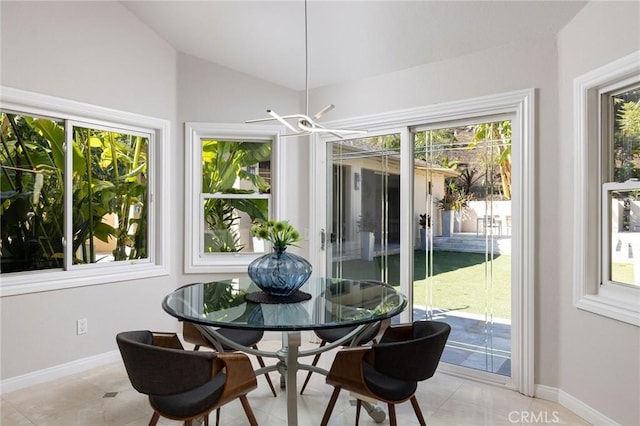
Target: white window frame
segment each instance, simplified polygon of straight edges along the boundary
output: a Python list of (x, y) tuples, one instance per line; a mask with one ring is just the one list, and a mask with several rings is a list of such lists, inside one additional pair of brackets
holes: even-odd
[[(256, 252), (246, 253), (203, 253), (201, 249), (204, 231), (201, 227), (202, 219), (202, 140), (212, 139), (252, 141), (261, 142), (270, 141), (272, 145), (271, 158), (271, 186), (269, 208), (271, 218), (278, 219), (283, 211), (283, 197), (278, 196), (283, 173), (284, 153), (280, 147), (281, 136), (284, 132), (283, 126), (245, 124), (209, 123), (197, 122), (185, 122), (185, 270), (185, 274), (202, 273), (231, 273), (246, 272), (249, 263), (265, 253)], [(232, 198), (237, 196), (228, 193), (224, 198)]]
[(602, 137), (607, 131), (608, 119), (604, 117), (601, 102), (604, 91), (640, 75), (640, 50), (574, 79), (574, 133), (573, 144), (575, 181), (574, 192), (574, 257), (573, 261), (574, 291), (574, 304), (577, 308), (640, 327), (640, 289), (614, 284), (602, 284), (603, 237), (600, 233), (603, 217), (601, 209), (602, 161)]
[[(66, 270), (57, 269), (19, 272), (3, 275), (0, 285), (0, 297), (123, 281), (128, 281), (166, 275), (170, 274), (169, 261), (170, 235), (169, 231), (170, 211), (169, 198), (165, 191), (170, 187), (169, 146), (170, 122), (166, 120), (102, 107), (7, 87), (0, 87), (0, 101), (2, 109), (28, 115), (51, 117), (64, 120), (67, 132), (70, 124), (145, 134), (149, 136), (149, 150), (147, 157), (149, 168), (149, 239), (148, 258), (140, 261), (99, 263), (88, 265), (76, 265)], [(70, 220), (71, 196), (65, 200), (65, 221)], [(65, 192), (70, 193), (70, 179), (65, 179)], [(65, 256), (69, 252), (65, 248)]]

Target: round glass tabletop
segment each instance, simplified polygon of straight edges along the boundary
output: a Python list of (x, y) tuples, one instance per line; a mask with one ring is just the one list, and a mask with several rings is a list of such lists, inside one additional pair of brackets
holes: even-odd
[(395, 316), (404, 310), (407, 303), (406, 297), (392, 286), (381, 282), (332, 278), (312, 277), (299, 290), (311, 296), (307, 300), (290, 303), (279, 303), (276, 297), (267, 298), (269, 303), (258, 303), (247, 299), (248, 294), (255, 294), (248, 299), (261, 300), (255, 297), (261, 290), (248, 278), (242, 278), (204, 283), (195, 283), (182, 286), (164, 298), (162, 305), (164, 310), (176, 318), (205, 325), (220, 327), (285, 331), (343, 327), (370, 323)]

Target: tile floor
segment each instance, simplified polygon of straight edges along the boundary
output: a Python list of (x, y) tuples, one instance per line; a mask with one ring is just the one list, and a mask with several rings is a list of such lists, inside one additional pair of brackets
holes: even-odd
[[(36, 386), (1, 395), (1, 426), (37, 425), (42, 426), (147, 425), (152, 413), (145, 396), (138, 394), (131, 386), (121, 363), (114, 363)], [(419, 384), (417, 397), (429, 426), (448, 425), (510, 425), (547, 423), (569, 425), (585, 425), (589, 424), (564, 407), (544, 400), (529, 398), (509, 390), (437, 373), (433, 378)], [(249, 400), (260, 425), (279, 426), (286, 424), (286, 396), (284, 390), (278, 389), (278, 397), (273, 397), (263, 377), (258, 377), (258, 388), (249, 394)], [(304, 395), (299, 396), (299, 425), (310, 426), (319, 424), (332, 390), (324, 381), (323, 376), (314, 373)], [(330, 421), (331, 426), (355, 424), (355, 409), (351, 404), (352, 397), (344, 390), (339, 398)], [(222, 426), (246, 425), (247, 421), (239, 402), (235, 401), (222, 408), (221, 421)], [(418, 424), (410, 404), (404, 403), (396, 407), (398, 423), (405, 426)], [(279, 333), (267, 334), (260, 344), (260, 349), (273, 350), (280, 347)], [(328, 369), (333, 358), (331, 351), (322, 355), (319, 365)], [(363, 410), (360, 425), (377, 425)], [(178, 425), (181, 423), (161, 418), (160, 425)], [(302, 370), (298, 376), (299, 387), (307, 372)], [(279, 380), (276, 373), (271, 373), (276, 387)], [(310, 343), (303, 343), (303, 348), (316, 346)]]

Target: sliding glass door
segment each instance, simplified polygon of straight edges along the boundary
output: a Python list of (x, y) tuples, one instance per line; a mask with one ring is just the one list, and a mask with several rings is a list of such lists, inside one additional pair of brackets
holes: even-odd
[(411, 255), (413, 268), (412, 319), (440, 320), (450, 324), (453, 329), (441, 361), (452, 365), (507, 376), (511, 375), (511, 164), (511, 121), (505, 120), (441, 127), (417, 127), (408, 132), (413, 143), (413, 170), (409, 177), (413, 181), (412, 223), (405, 224), (413, 229), (411, 250), (401, 251), (401, 234), (401, 135), (396, 133), (364, 138), (327, 142), (326, 147), (328, 241), (326, 255), (327, 275), (335, 277), (380, 280), (399, 287), (402, 257)]
[(328, 237), (326, 265), (330, 276), (339, 277), (378, 280), (399, 286), (400, 226), (400, 164), (399, 159), (400, 137), (397, 133), (379, 136), (326, 143), (327, 206)]
[(420, 129), (413, 132), (414, 161), (414, 199), (416, 227), (414, 257), (413, 310), (414, 318), (444, 321), (452, 325), (452, 331), (442, 358), (442, 362), (506, 376), (511, 375), (511, 167), (510, 163), (511, 141), (511, 121), (502, 121), (434, 128)]
[(533, 130), (534, 91), (527, 90), (477, 99), (472, 102), (462, 101), (348, 121), (349, 126), (368, 129), (368, 136), (344, 140), (325, 134), (315, 138), (312, 167), (318, 184), (313, 189), (311, 218), (317, 232), (310, 233), (314, 270), (329, 276), (380, 280), (398, 287), (409, 298), (410, 306), (396, 321), (435, 320), (447, 321), (453, 328), (439, 368), (461, 375), (506, 385), (528, 395), (534, 394), (534, 342), (533, 323), (535, 206)]

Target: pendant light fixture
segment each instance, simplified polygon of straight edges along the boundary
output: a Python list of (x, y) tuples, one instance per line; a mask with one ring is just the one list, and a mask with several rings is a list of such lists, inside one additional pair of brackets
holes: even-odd
[(282, 135), (285, 137), (308, 135), (314, 133), (329, 133), (343, 140), (343, 135), (366, 134), (366, 130), (331, 129), (323, 126), (316, 121), (336, 106), (329, 104), (318, 112), (311, 118), (308, 113), (309, 103), (309, 65), (308, 42), (308, 25), (307, 0), (304, 0), (305, 46), (305, 110), (304, 114), (300, 114), (280, 115), (271, 109), (267, 109), (267, 114), (271, 117), (259, 119), (247, 120), (246, 123), (252, 123), (270, 121), (278, 121), (289, 129), (292, 133)]

